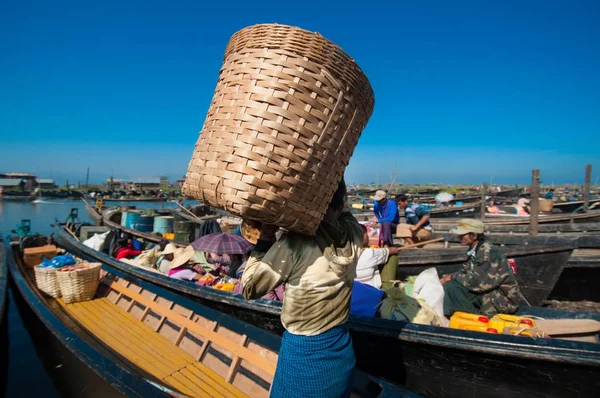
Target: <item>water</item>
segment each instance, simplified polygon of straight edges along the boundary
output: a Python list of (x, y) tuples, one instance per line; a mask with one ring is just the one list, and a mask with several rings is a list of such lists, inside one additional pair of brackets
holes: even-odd
[[(30, 396), (40, 396), (46, 398), (60, 397), (61, 386), (55, 375), (60, 372), (61, 363), (43, 364), (33, 343), (15, 304), (15, 293), (11, 286), (9, 293), (7, 310), (9, 355), (8, 372), (6, 391), (7, 397)], [(52, 225), (57, 217), (60, 222), (65, 221), (73, 208), (78, 208), (79, 218), (82, 222), (91, 222), (81, 200), (44, 200), (35, 203), (7, 202), (0, 201), (0, 232), (5, 238), (24, 219), (30, 219), (33, 233), (49, 234), (53, 232)], [(170, 207), (177, 207), (177, 203), (169, 202), (160, 203), (152, 202), (145, 203), (131, 202), (139, 208), (147, 208), (158, 209)], [(129, 205), (126, 201), (121, 205)]]

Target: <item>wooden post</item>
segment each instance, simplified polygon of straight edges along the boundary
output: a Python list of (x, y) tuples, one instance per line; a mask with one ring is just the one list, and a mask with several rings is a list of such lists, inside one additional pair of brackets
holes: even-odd
[(590, 193), (591, 173), (592, 169), (592, 165), (588, 164), (586, 167), (585, 182), (583, 195), (584, 203), (584, 211), (588, 211), (589, 207)]
[(530, 214), (529, 235), (537, 235), (538, 233), (539, 204), (539, 193), (540, 171), (536, 169), (532, 171), (532, 188), (530, 202)]
[(487, 186), (485, 182), (483, 182), (481, 186), (481, 200), (480, 217), (482, 221), (485, 217), (486, 207), (486, 201), (485, 197), (486, 197)]

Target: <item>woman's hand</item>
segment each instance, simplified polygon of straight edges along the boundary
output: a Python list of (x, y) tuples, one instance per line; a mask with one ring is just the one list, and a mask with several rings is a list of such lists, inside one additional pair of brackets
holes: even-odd
[(443, 285), (447, 282), (451, 280), (451, 274), (447, 274), (449, 275), (446, 275), (440, 279), (440, 283)]

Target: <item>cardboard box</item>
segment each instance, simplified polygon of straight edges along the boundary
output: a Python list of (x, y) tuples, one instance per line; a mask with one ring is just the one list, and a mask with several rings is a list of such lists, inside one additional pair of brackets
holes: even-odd
[(45, 245), (45, 246), (30, 248), (25, 248), (23, 252), (23, 260), (26, 265), (32, 268), (42, 263), (42, 257), (45, 257), (47, 259), (51, 259), (57, 255), (58, 253), (57, 247), (53, 245)]

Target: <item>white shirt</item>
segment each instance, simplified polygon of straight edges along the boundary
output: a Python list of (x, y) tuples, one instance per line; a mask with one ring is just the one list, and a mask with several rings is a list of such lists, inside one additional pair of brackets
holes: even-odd
[(374, 249), (370, 248), (368, 249), (364, 249), (359, 258), (356, 270), (356, 276), (355, 280), (372, 286), (376, 288), (381, 288), (382, 282), (378, 265), (387, 263), (389, 256), (389, 252), (388, 248)]
[(523, 207), (529, 204), (530, 202), (530, 200), (525, 198), (520, 198), (517, 203), (518, 205)]
[(159, 271), (163, 274), (168, 275), (169, 273), (171, 261), (167, 260), (168, 259), (163, 258), (159, 266)]

